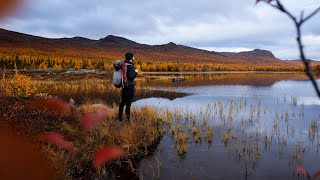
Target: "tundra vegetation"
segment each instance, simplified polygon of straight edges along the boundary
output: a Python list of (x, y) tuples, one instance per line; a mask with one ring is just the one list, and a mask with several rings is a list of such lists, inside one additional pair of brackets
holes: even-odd
[[(68, 93), (75, 94), (92, 93), (90, 90), (101, 91), (115, 95), (119, 90), (111, 86), (106, 86), (107, 81), (96, 79), (92, 81), (86, 79), (61, 81), (59, 80), (33, 79), (16, 71), (12, 76), (3, 76), (1, 82), (1, 125), (9, 127), (23, 136), (27, 137), (36, 144), (42, 155), (45, 159), (54, 178), (69, 177), (107, 177), (112, 169), (121, 167), (141, 177), (137, 164), (137, 159), (149, 156), (156, 158), (153, 152), (157, 150), (162, 137), (167, 136), (173, 140), (176, 151), (176, 155), (185, 158), (190, 147), (206, 143), (213, 148), (218, 144), (222, 144), (227, 152), (227, 159), (235, 159), (242, 168), (242, 173), (246, 176), (252, 175), (258, 167), (264, 154), (272, 149), (277, 148), (279, 157), (289, 156), (289, 169), (302, 174), (301, 165), (304, 161), (304, 156), (309, 152), (318, 151), (320, 147), (318, 124), (319, 119), (305, 120), (305, 106), (300, 103), (299, 97), (291, 96), (280, 96), (276, 98), (273, 105), (264, 102), (260, 95), (235, 97), (228, 99), (215, 98), (203, 108), (193, 111), (187, 109), (165, 109), (153, 107), (134, 108), (132, 114), (132, 122), (117, 122), (117, 106), (111, 100), (110, 103), (94, 98), (80, 101), (72, 98), (67, 98)], [(35, 90), (22, 97), (19, 93), (7, 94), (5, 89), (20, 84), (19, 88), (31, 89)], [(148, 87), (144, 89), (139, 89), (141, 98), (146, 97), (156, 89)], [(160, 177), (161, 161), (157, 160), (157, 172), (155, 177)], [(296, 125), (299, 120), (307, 123), (306, 127)], [(63, 99), (58, 98), (59, 93), (65, 94)], [(308, 134), (302, 133), (304, 129), (308, 129)], [(291, 142), (288, 146), (288, 141), (294, 141), (294, 148)]]

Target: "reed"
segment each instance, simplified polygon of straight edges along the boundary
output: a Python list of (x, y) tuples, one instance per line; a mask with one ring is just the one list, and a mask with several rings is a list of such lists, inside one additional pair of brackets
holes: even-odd
[(188, 137), (183, 131), (183, 130), (179, 131), (178, 131), (176, 136), (175, 137), (176, 146), (178, 154), (181, 155), (185, 154), (187, 151), (187, 145)]
[(210, 126), (208, 126), (206, 133), (205, 140), (209, 143), (211, 143), (213, 138), (213, 128)]

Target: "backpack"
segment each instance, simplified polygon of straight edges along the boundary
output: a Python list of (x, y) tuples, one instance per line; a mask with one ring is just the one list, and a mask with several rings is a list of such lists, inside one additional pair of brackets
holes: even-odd
[(113, 74), (113, 83), (115, 87), (120, 88), (124, 86), (124, 81), (126, 81), (126, 66), (124, 62), (125, 61), (117, 60), (116, 60), (113, 65), (115, 69), (114, 73)]

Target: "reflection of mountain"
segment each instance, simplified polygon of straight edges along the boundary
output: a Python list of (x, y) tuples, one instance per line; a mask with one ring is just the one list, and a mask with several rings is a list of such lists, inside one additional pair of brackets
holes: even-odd
[[(175, 83), (168, 79), (161, 78), (156, 80), (150, 80), (138, 82), (143, 86), (159, 86), (170, 87), (199, 86), (222, 85), (239, 85), (262, 86), (271, 86), (275, 83), (279, 81), (286, 80), (305, 80), (309, 79), (303, 74), (295, 73), (255, 73), (228, 73), (226, 74), (204, 74), (186, 75), (182, 75), (178, 76), (186, 79), (186, 81), (178, 82), (180, 83)], [(148, 77), (154, 77), (153, 75)]]

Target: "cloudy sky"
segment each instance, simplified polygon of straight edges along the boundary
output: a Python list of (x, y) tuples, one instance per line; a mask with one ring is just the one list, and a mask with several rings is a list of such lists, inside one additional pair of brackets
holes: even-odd
[[(34, 35), (55, 38), (80, 36), (95, 39), (99, 39), (111, 34), (124, 37), (140, 43), (155, 45), (171, 42), (204, 49), (218, 51), (239, 51), (252, 50), (256, 48), (270, 50), (278, 57), (284, 59), (298, 59), (297, 46), (295, 40), (295, 31), (293, 23), (283, 14), (263, 3), (256, 5), (254, 0), (130, 0), (26, 0), (26, 5), (19, 9), (19, 13), (0, 20), (0, 27), (6, 29)], [(308, 58), (320, 60), (320, 12), (303, 26), (304, 41)], [(320, 0), (281, 0), (295, 15), (299, 16), (302, 9), (306, 14), (320, 6)]]

